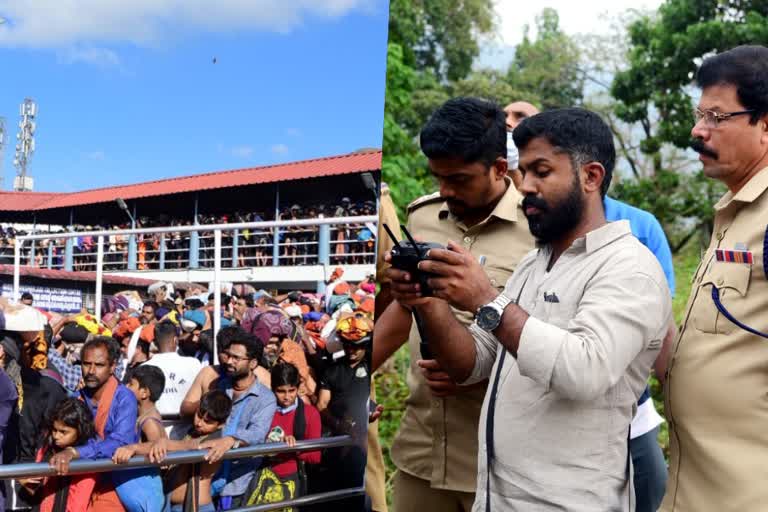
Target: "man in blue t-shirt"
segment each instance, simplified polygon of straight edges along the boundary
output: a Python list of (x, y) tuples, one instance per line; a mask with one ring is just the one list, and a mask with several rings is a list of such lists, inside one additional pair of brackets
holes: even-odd
[[(630, 452), (633, 460), (635, 494), (637, 502), (636, 510), (640, 512), (657, 510), (663, 498), (666, 486), (667, 468), (661, 448), (657, 441), (659, 425), (664, 421), (656, 411), (650, 396), (650, 391), (647, 386), (638, 403), (638, 408), (630, 429)], [(651, 213), (605, 196), (604, 202), (606, 221), (628, 220), (633, 235), (655, 255), (665, 273), (672, 296), (674, 297), (675, 283), (671, 251), (666, 237), (659, 222)], [(669, 346), (674, 337), (676, 330), (673, 319), (661, 350), (654, 365), (654, 371), (659, 381), (663, 383)]]

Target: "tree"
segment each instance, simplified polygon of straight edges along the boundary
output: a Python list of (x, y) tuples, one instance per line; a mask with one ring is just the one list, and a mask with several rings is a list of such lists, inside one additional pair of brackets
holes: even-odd
[(462, 79), (471, 72), (472, 63), (479, 52), (478, 38), (492, 31), (494, 19), (492, 0), (391, 0), (390, 7), (389, 36), (382, 167), (384, 179), (390, 186), (393, 200), (402, 217), (404, 206), (413, 199), (434, 189), (434, 183), (427, 169), (426, 162), (418, 147), (416, 139), (421, 128), (433, 110), (451, 96), (449, 82)]
[[(611, 86), (611, 94), (616, 101), (613, 110), (619, 119), (640, 129), (642, 134), (640, 151), (652, 160), (652, 173), (640, 179), (657, 182), (645, 184), (658, 192), (658, 204), (651, 211), (661, 217), (674, 213), (679, 227), (686, 226), (685, 230), (677, 233), (679, 242), (684, 242), (701, 230), (706, 240), (712, 228), (714, 199), (725, 190), (720, 183), (705, 178), (700, 171), (690, 174), (676, 170), (674, 160), (666, 155), (680, 155), (668, 148), (684, 149), (689, 146), (693, 121), (693, 105), (690, 92), (695, 72), (704, 57), (743, 44), (768, 44), (768, 25), (765, 17), (768, 12), (768, 3), (764, 0), (737, 0), (726, 2), (714, 0), (668, 0), (656, 14), (641, 16), (629, 26), (628, 66), (617, 73)], [(662, 196), (677, 196), (671, 207)], [(670, 173), (678, 175), (677, 181), (671, 179)], [(629, 188), (621, 189), (630, 194)]]
[(584, 78), (579, 68), (579, 49), (573, 40), (559, 29), (559, 16), (553, 8), (546, 8), (536, 17), (537, 37), (533, 42), (528, 36), (528, 27), (526, 27), (523, 41), (517, 46), (514, 58), (507, 73), (507, 79), (511, 86), (521, 91), (529, 91), (539, 98), (541, 106), (546, 109), (551, 108), (575, 106), (581, 103), (584, 86)]

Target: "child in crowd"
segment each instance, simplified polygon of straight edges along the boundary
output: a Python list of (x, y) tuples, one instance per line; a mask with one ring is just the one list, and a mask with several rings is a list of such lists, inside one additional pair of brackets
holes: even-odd
[[(193, 421), (192, 429), (186, 433), (180, 428), (172, 430), (171, 439), (164, 437), (153, 443), (142, 443), (135, 445), (133, 454), (149, 456), (150, 462), (163, 462), (168, 451), (197, 450), (202, 442), (221, 437), (221, 431), (231, 411), (232, 400), (222, 390), (212, 390), (202, 396)], [(195, 503), (199, 504), (198, 512), (215, 512), (211, 496), (211, 482), (220, 465), (216, 464), (184, 465), (172, 467), (166, 478), (166, 490), (170, 493), (171, 512), (180, 512), (184, 510), (194, 510), (190, 506)]]
[[(134, 394), (138, 403), (138, 415), (135, 427), (139, 443), (118, 447), (113, 456), (113, 463), (126, 463), (130, 458), (139, 453), (138, 448), (142, 443), (153, 443), (167, 437), (162, 423), (162, 419), (155, 405), (165, 389), (165, 376), (159, 368), (147, 365), (141, 365), (129, 370), (126, 376), (127, 386)], [(127, 510), (163, 510), (165, 503), (165, 496), (159, 470), (155, 468), (140, 468), (120, 472), (119, 477), (123, 482), (123, 489), (117, 489), (120, 498)]]
[[(271, 374), (271, 386), (277, 402), (277, 407), (267, 439), (273, 442), (284, 442), (292, 447), (296, 444), (296, 440), (320, 438), (322, 429), (320, 415), (318, 411), (313, 405), (306, 403), (298, 397), (300, 378), (299, 371), (293, 364), (281, 362), (272, 367)], [(289, 453), (277, 455), (271, 458), (270, 467), (288, 489), (294, 491), (288, 494), (293, 498), (307, 493), (305, 464), (320, 464), (321, 451), (299, 453)]]
[[(96, 435), (92, 413), (85, 403), (76, 399), (68, 398), (58, 404), (48, 420), (47, 433), (44, 446), (37, 452), (36, 462), (48, 460), (55, 454), (84, 444)], [(68, 475), (24, 479), (20, 482), (28, 491), (41, 497), (40, 512), (81, 512), (87, 509), (96, 481), (93, 474)]]

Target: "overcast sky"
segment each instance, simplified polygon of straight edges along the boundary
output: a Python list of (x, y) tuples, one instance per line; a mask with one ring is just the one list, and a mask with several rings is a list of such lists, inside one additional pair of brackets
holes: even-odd
[(483, 47), (478, 65), (505, 68), (514, 54), (514, 47), (522, 41), (524, 26), (529, 24), (531, 37), (535, 37), (535, 17), (546, 7), (554, 8), (559, 14), (560, 26), (567, 34), (572, 35), (588, 33), (608, 33), (607, 27), (602, 15), (614, 16), (629, 9), (650, 10), (657, 9), (663, 0), (591, 0), (587, 2), (575, 2), (571, 0), (546, 0), (539, 2), (513, 2), (502, 0), (496, 0), (496, 12), (498, 16), (498, 34), (493, 41), (487, 42)]

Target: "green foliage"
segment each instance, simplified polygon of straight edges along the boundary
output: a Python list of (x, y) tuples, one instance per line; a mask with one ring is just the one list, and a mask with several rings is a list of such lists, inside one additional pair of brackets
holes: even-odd
[(660, 170), (655, 175), (632, 180), (623, 180), (615, 184), (611, 190), (611, 196), (650, 212), (659, 220), (675, 253), (698, 232), (706, 233), (711, 231), (714, 218), (713, 205), (724, 192), (725, 187), (719, 182), (706, 178), (701, 171), (691, 174)]
[(768, 24), (765, 17), (768, 12), (768, 3), (764, 0), (742, 0), (726, 2), (714, 0), (667, 0), (655, 16), (646, 16), (636, 21), (629, 27), (630, 49), (628, 56), (630, 67), (616, 75), (612, 87), (612, 94), (619, 102), (615, 111), (619, 117), (630, 123), (645, 122), (657, 112), (660, 121), (657, 130), (648, 134), (644, 149), (649, 153), (654, 152), (665, 142), (681, 148), (687, 147), (692, 125), (692, 103), (687, 89), (692, 83), (696, 69), (702, 58), (714, 52), (720, 52), (741, 44), (768, 44)]
[[(546, 109), (580, 105), (583, 96), (584, 76), (579, 67), (580, 50), (573, 40), (559, 29), (559, 16), (553, 8), (545, 8), (536, 19), (537, 29), (537, 38), (534, 42), (528, 38), (527, 29), (523, 41), (517, 46), (514, 59), (507, 73), (507, 79), (512, 87), (536, 96), (540, 105)], [(507, 96), (507, 101), (511, 99), (521, 99), (514, 96)]]

